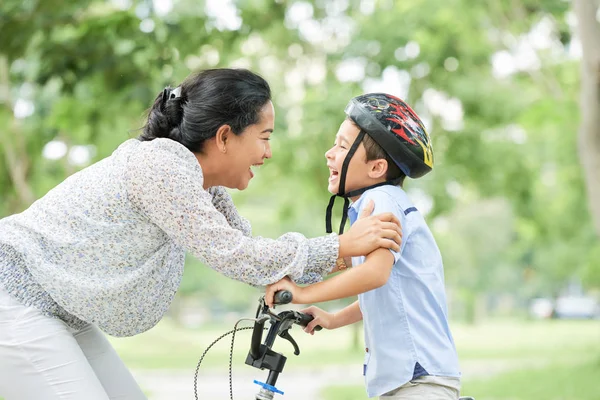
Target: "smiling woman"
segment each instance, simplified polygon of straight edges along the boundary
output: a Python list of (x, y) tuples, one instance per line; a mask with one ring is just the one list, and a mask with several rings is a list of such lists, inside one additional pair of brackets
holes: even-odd
[(275, 117), (269, 85), (261, 77), (246, 70), (228, 69), (214, 69), (191, 75), (176, 89), (167, 88), (156, 98), (140, 140), (149, 141), (159, 138), (168, 138), (180, 143), (195, 155), (202, 168), (205, 189), (216, 186), (222, 186), (244, 190), (253, 176), (251, 166), (262, 165), (265, 159), (272, 157), (268, 141), (273, 130)]
[(275, 118), (269, 85), (263, 78), (247, 70), (231, 69), (213, 69), (192, 74), (178, 87), (164, 89), (155, 99), (140, 137), (123, 143), (108, 157), (71, 176), (22, 213), (0, 220), (0, 339), (0, 395), (8, 400), (32, 398), (50, 400), (62, 398), (60, 393), (69, 393), (72, 400), (145, 399), (143, 393), (101, 331), (116, 336), (130, 336), (149, 330), (163, 317), (179, 287), (183, 271), (185, 252), (190, 252), (210, 267), (231, 278), (254, 285), (267, 285), (287, 276), (299, 282), (316, 282), (334, 269), (338, 258), (368, 254), (381, 247), (397, 249), (401, 240), (398, 220), (390, 214), (367, 217), (355, 223), (347, 234), (308, 239), (299, 233), (288, 233), (277, 239), (253, 237), (249, 223), (239, 215), (225, 187), (244, 190), (253, 176), (252, 169), (271, 157), (269, 142)]

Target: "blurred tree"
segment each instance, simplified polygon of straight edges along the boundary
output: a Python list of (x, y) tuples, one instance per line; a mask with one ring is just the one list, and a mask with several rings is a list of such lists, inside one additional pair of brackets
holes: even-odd
[(579, 134), (579, 149), (587, 183), (588, 199), (597, 234), (600, 236), (600, 18), (600, 7), (598, 2), (593, 0), (573, 0), (574, 9), (578, 20), (577, 29), (582, 48), (581, 77), (581, 89), (580, 100), (582, 119)]
[[(407, 99), (425, 119), (434, 142), (436, 169), (422, 180), (407, 182), (406, 188), (431, 223), (443, 249), (449, 284), (465, 293), (465, 299), (488, 290), (512, 290), (510, 283), (528, 271), (525, 294), (543, 293), (561, 286), (569, 276), (581, 276), (589, 287), (600, 287), (600, 248), (585, 203), (585, 186), (581, 166), (586, 166), (591, 208), (596, 215), (596, 187), (598, 130), (597, 62), (598, 28), (592, 0), (574, 0), (582, 32), (574, 36), (574, 20), (569, 3), (561, 0), (500, 0), (476, 3), (465, 0), (396, 2), (389, 0), (232, 1), (159, 0), (79, 0), (66, 3), (55, 0), (4, 0), (0, 6), (0, 148), (0, 216), (18, 212), (76, 170), (106, 156), (144, 124), (142, 114), (164, 85), (180, 82), (191, 70), (221, 66), (248, 67), (264, 75), (272, 85), (277, 115), (272, 158), (246, 191), (234, 194), (236, 203), (253, 224), (255, 234), (274, 236), (294, 229), (310, 236), (323, 235), (327, 174), (323, 156), (343, 119), (343, 109), (349, 98), (366, 91), (387, 91)], [(242, 310), (256, 290), (218, 277), (194, 259), (187, 264), (181, 294), (216, 298)], [(580, 84), (588, 101), (582, 101), (581, 162), (577, 154), (576, 124), (581, 114), (576, 100)], [(578, 73), (577, 38), (581, 39), (583, 51), (582, 76)], [(449, 221), (449, 231), (437, 230)]]

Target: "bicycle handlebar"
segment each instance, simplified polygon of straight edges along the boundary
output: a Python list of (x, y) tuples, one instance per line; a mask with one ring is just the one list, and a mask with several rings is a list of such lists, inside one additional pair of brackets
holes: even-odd
[(282, 291), (279, 291), (275, 293), (274, 298), (274, 304), (276, 305), (280, 305), (287, 304), (291, 302), (293, 298), (292, 293), (286, 290)]
[[(261, 298), (261, 304), (257, 311), (256, 320), (251, 340), (250, 355), (255, 359), (259, 358), (261, 353), (261, 344), (263, 336), (263, 330), (267, 321), (271, 321), (271, 324), (280, 322), (285, 320), (286, 330), (291, 324), (296, 324), (305, 327), (315, 318), (308, 314), (296, 311), (285, 311), (279, 314), (272, 314), (264, 302), (264, 298)], [(291, 302), (293, 298), (292, 293), (288, 291), (277, 291), (274, 297), (274, 304), (278, 305), (287, 304)], [(265, 344), (269, 349), (272, 346), (275, 336), (280, 332), (275, 332), (267, 337)], [(317, 325), (313, 330), (317, 331), (323, 330), (321, 326)]]
[[(274, 305), (281, 305), (290, 303), (293, 299), (292, 293), (286, 290), (275, 292), (274, 299)], [(306, 327), (314, 318), (313, 316), (305, 313), (294, 311), (294, 316), (297, 324)], [(322, 328), (319, 324), (313, 329), (316, 331), (320, 331)]]
[[(298, 324), (304, 327), (306, 327), (314, 318), (313, 316), (305, 313), (298, 312), (300, 320), (299, 320)], [(314, 329), (315, 331), (319, 331), (323, 329), (322, 328), (319, 324)]]
[[(271, 399), (276, 390), (275, 386), (278, 376), (283, 370), (287, 358), (271, 349), (277, 336), (287, 340), (294, 346), (294, 355), (299, 355), (300, 351), (298, 345), (289, 333), (289, 329), (295, 324), (305, 327), (315, 318), (313, 316), (299, 311), (287, 310), (276, 314), (271, 312), (265, 301), (264, 296), (259, 299), (259, 306), (257, 310), (251, 342), (250, 350), (245, 363), (259, 369), (269, 369), (269, 374), (265, 383), (255, 382), (263, 386), (260, 393), (256, 398), (259, 399)], [(278, 305), (290, 303), (293, 299), (292, 293), (288, 291), (280, 291), (275, 293), (274, 298), (274, 304)], [(270, 323), (267, 336), (261, 344), (266, 321)], [(322, 326), (316, 326), (314, 330), (320, 331)]]

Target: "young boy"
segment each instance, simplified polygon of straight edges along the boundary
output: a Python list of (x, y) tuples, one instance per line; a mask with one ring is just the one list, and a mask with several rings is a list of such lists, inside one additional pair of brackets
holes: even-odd
[[(459, 399), (460, 375), (456, 350), (448, 322), (442, 258), (435, 241), (422, 215), (414, 206), (402, 188), (404, 177), (418, 178), (429, 172), (434, 165), (430, 139), (419, 117), (401, 99), (382, 93), (374, 93), (359, 96), (351, 100), (346, 109), (347, 118), (341, 125), (332, 148), (325, 155), (330, 172), (328, 189), (333, 195), (351, 199), (352, 204), (347, 211), (351, 223), (355, 222), (362, 209), (374, 199), (375, 205), (374, 213), (392, 212), (400, 219), (403, 232), (403, 239), (399, 253), (382, 248), (364, 257), (353, 257), (352, 268), (327, 280), (310, 286), (300, 287), (287, 278), (269, 286), (265, 297), (271, 306), (275, 291), (288, 290), (293, 293), (293, 302), (303, 304), (321, 302), (358, 295), (358, 301), (336, 313), (329, 313), (313, 306), (304, 311), (315, 317), (305, 330), (311, 334), (317, 325), (333, 330), (363, 320), (366, 345), (364, 371), (368, 397), (378, 396), (382, 399)], [(334, 196), (327, 211), (330, 217)], [(328, 218), (328, 229), (332, 225)]]

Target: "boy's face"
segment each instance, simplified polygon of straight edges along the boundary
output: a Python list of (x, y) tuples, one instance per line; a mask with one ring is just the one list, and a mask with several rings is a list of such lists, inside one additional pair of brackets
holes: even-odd
[[(339, 190), (339, 181), (342, 170), (343, 163), (350, 148), (361, 130), (349, 120), (345, 120), (341, 125), (337, 133), (333, 147), (328, 150), (325, 155), (330, 173), (328, 183), (328, 191), (333, 194), (337, 194)], [(356, 189), (360, 189), (373, 184), (371, 173), (372, 168), (371, 163), (366, 161), (366, 151), (364, 145), (361, 143), (351, 159), (346, 175), (345, 188), (346, 193)]]

